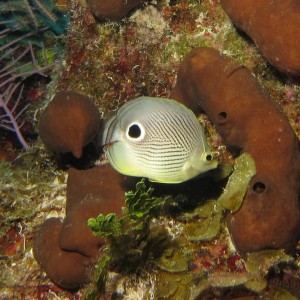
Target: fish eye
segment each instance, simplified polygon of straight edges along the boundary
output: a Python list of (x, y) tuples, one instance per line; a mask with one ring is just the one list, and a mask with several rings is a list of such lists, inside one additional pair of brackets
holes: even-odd
[(214, 157), (210, 154), (209, 153), (206, 157), (207, 162), (208, 161), (211, 161), (213, 158)]
[(133, 123), (129, 125), (127, 129), (126, 135), (129, 140), (138, 141), (142, 140), (144, 137), (145, 133), (144, 129), (142, 125), (137, 123)]

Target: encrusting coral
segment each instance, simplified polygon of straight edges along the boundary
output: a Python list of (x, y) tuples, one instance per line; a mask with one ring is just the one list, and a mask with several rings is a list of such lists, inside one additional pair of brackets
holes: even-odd
[(45, 145), (52, 151), (60, 153), (72, 152), (76, 158), (81, 158), (83, 147), (85, 146), (95, 138), (99, 132), (101, 124), (101, 118), (99, 110), (89, 98), (83, 95), (70, 91), (62, 91), (57, 93), (41, 115), (39, 124), (40, 136)]
[(241, 252), (255, 251), (267, 248), (287, 248), (295, 243), (299, 237), (300, 215), (299, 209), (300, 177), (300, 161), (299, 142), (292, 129), (287, 119), (268, 95), (261, 88), (247, 69), (237, 64), (231, 58), (220, 55), (218, 51), (212, 48), (196, 48), (187, 55), (180, 66), (178, 73), (176, 85), (170, 96), (180, 101), (195, 111), (203, 109), (215, 125), (228, 148), (235, 154), (242, 152), (250, 153), (255, 158), (257, 173), (250, 182), (249, 187), (242, 206), (236, 213), (229, 214), (227, 223), (236, 248)]
[(268, 61), (276, 68), (283, 73), (296, 77), (300, 77), (300, 3), (296, 0), (288, 0), (284, 1), (278, 0), (273, 1), (265, 0), (256, 1), (254, 0), (246, 0), (242, 1), (236, 0), (222, 0), (221, 5), (232, 21), (236, 26), (249, 35)]
[(104, 20), (109, 20), (114, 21), (119, 20), (126, 16), (131, 10), (140, 5), (143, 1), (141, 0), (126, 0), (128, 1), (120, 0), (112, 0), (108, 1), (98, 0), (87, 0), (92, 12), (97, 19)]

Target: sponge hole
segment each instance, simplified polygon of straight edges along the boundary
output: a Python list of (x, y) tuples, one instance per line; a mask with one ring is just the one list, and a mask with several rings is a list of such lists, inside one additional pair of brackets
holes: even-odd
[(259, 193), (263, 193), (265, 191), (266, 187), (264, 183), (262, 182), (258, 182), (260, 181), (254, 183), (252, 188), (254, 192)]
[(219, 113), (217, 117), (217, 122), (220, 124), (224, 123), (227, 119), (228, 115), (227, 117), (227, 112), (223, 111)]

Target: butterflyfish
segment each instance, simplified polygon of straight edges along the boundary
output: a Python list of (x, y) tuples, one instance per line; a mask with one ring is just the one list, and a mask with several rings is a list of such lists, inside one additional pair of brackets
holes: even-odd
[(116, 114), (108, 119), (104, 128), (102, 144), (104, 145), (104, 151), (112, 167), (120, 173), (125, 175), (148, 178), (152, 181), (163, 183), (180, 183), (193, 178), (212, 169), (216, 168), (217, 163), (213, 158), (211, 151), (209, 149), (203, 129), (193, 112), (182, 104), (174, 100), (142, 96), (127, 102), (118, 110)]

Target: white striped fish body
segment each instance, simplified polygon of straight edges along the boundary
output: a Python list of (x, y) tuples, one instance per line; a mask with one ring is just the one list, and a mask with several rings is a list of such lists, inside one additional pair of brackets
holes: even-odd
[(202, 128), (193, 112), (183, 105), (176, 101), (162, 98), (140, 97), (128, 102), (119, 109), (116, 115), (107, 122), (104, 132), (104, 138), (103, 142), (108, 159), (111, 165), (118, 171), (123, 174), (133, 176), (146, 177), (153, 181), (168, 183), (179, 183), (188, 180), (217, 166), (208, 148), (204, 133)]

